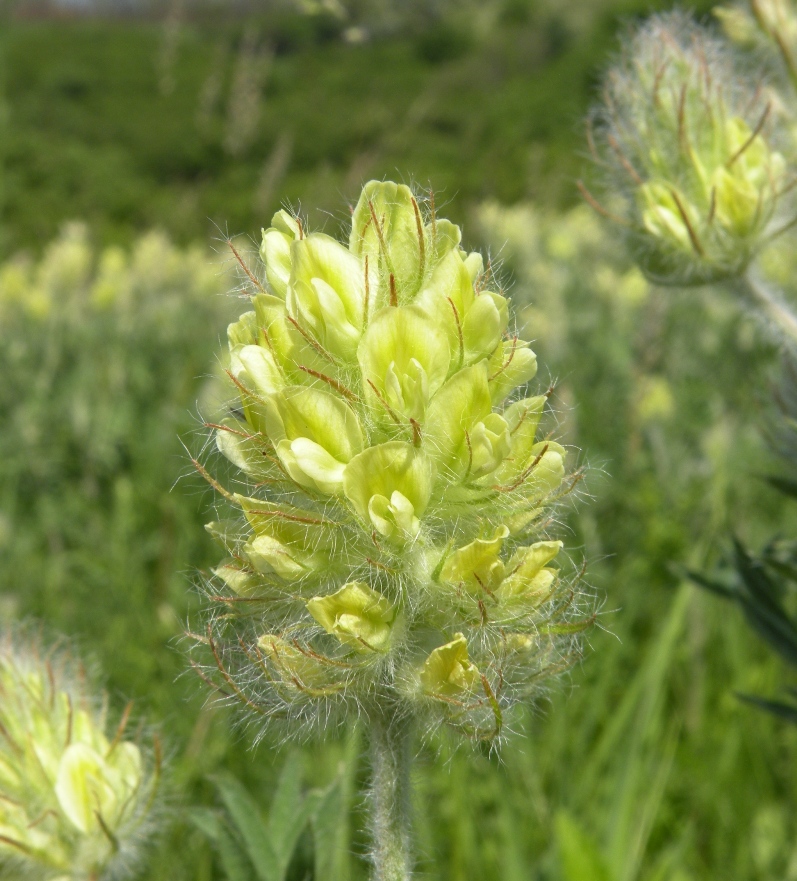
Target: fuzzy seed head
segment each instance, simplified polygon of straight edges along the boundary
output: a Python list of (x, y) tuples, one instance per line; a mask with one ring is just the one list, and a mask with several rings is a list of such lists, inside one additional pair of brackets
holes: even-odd
[(236, 516), (208, 525), (228, 553), (207, 589), (214, 611), (198, 641), (208, 649), (203, 677), (265, 724), (281, 721), (286, 736), (299, 737), (328, 722), (386, 710), (419, 718), (430, 732), (442, 723), (474, 739), (493, 740), (501, 731), (505, 710), (537, 693), (545, 676), (566, 666), (575, 652), (576, 633), (590, 622), (579, 588), (562, 577), (554, 561), (563, 544), (543, 537), (549, 505), (573, 487), (577, 475), (565, 480), (565, 448), (537, 433), (547, 397), (526, 395), (524, 387), (536, 374), (536, 357), (528, 344), (509, 332), (508, 303), (480, 256), (460, 249), (460, 231), (405, 186), (374, 181), (366, 185), (353, 214), (348, 245), (306, 229), (285, 211), (278, 212), (262, 239), (263, 287), (252, 295), (253, 308), (229, 328), (230, 374), (239, 399), (216, 433), (217, 448), (240, 472), (246, 492), (224, 492)]
[(134, 865), (158, 783), (158, 772), (151, 770), (139, 744), (125, 737), (123, 723), (114, 735), (108, 736), (104, 709), (97, 707), (88, 691), (84, 673), (66, 655), (45, 651), (35, 640), (15, 638), (7, 634), (0, 638), (0, 876), (63, 881), (85, 881), (125, 877)]
[(783, 206), (782, 193), (788, 186), (785, 158), (772, 146), (773, 108), (765, 90), (748, 88), (736, 74), (727, 47), (683, 15), (676, 13), (651, 18), (630, 37), (617, 64), (610, 70), (604, 86), (603, 103), (593, 114), (595, 155), (605, 172), (608, 191), (619, 198), (623, 223), (632, 252), (646, 275), (656, 283), (679, 285), (703, 284), (741, 276), (765, 240)]

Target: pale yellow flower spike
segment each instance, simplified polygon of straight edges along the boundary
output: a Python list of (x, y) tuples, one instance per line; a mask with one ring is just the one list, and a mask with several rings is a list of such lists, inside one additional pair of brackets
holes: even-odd
[[(537, 373), (537, 355), (511, 328), (508, 301), (480, 256), (462, 250), (460, 229), (435, 214), (433, 202), (396, 183), (370, 181), (354, 209), (348, 245), (307, 229), (300, 220), (281, 210), (264, 232), (260, 253), (265, 265), (253, 281), (252, 306), (228, 331), (231, 376), (236, 400), (217, 432), (217, 448), (239, 471), (247, 492), (222, 492), (240, 516), (208, 525), (227, 553), (208, 588), (214, 613), (200, 641), (209, 649), (204, 678), (217, 681), (220, 695), (293, 738), (357, 717), (370, 726), (375, 753), (374, 793), (393, 792), (392, 768), (413, 728), (427, 735), (442, 727), (470, 741), (497, 741), (507, 712), (536, 695), (548, 669), (561, 670), (575, 653), (578, 630), (592, 619), (578, 587), (549, 565), (563, 545), (544, 534), (548, 507), (576, 483), (565, 481), (566, 450), (550, 438), (537, 436), (547, 396), (524, 396), (523, 386)], [(374, 808), (377, 880), (407, 878), (406, 852), (382, 855), (377, 843), (395, 838), (375, 827), (392, 823), (404, 796), (395, 792)]]

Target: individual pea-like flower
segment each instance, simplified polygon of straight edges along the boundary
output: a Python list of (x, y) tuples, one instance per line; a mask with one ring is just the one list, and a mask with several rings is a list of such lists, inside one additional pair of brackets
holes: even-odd
[(0, 876), (48, 881), (92, 881), (123, 877), (135, 867), (136, 857), (149, 830), (148, 820), (159, 783), (159, 760), (150, 761), (140, 744), (125, 737), (126, 712), (114, 735), (108, 736), (104, 706), (97, 705), (87, 686), (85, 674), (65, 653), (45, 649), (29, 632), (16, 637), (7, 633), (0, 638)]
[(342, 643), (350, 645), (359, 651), (374, 652), (385, 652), (389, 649), (392, 634), (396, 620), (396, 609), (380, 594), (361, 582), (353, 582), (345, 585), (335, 594), (314, 598), (306, 603), (310, 615), (329, 633), (334, 634)]
[(605, 172), (606, 189), (619, 205), (613, 217), (625, 226), (630, 247), (643, 271), (656, 283), (679, 285), (708, 283), (740, 277), (766, 241), (780, 230), (790, 183), (786, 161), (774, 144), (775, 126), (770, 93), (750, 86), (736, 73), (728, 46), (678, 12), (651, 18), (628, 38), (618, 61), (605, 78), (602, 104), (594, 113), (591, 127), (593, 152)]
[(228, 418), (215, 427), (218, 450), (243, 473), (247, 493), (222, 491), (237, 516), (208, 526), (227, 552), (208, 588), (214, 611), (198, 640), (210, 649), (204, 675), (215, 672), (219, 690), (267, 722), (283, 721), (292, 737), (311, 731), (314, 725), (393, 708), (400, 715), (419, 718), (429, 731), (441, 722), (472, 738), (492, 740), (500, 733), (506, 710), (538, 692), (546, 673), (563, 668), (576, 649), (576, 635), (592, 618), (578, 584), (568, 582), (552, 564), (563, 544), (545, 538), (549, 506), (574, 486), (580, 474), (565, 477), (565, 448), (537, 432), (548, 397), (523, 391), (536, 372), (536, 355), (510, 328), (508, 303), (480, 256), (460, 248), (460, 231), (405, 186), (374, 181), (366, 185), (353, 212), (348, 245), (305, 229), (300, 220), (280, 210), (261, 239), (262, 274), (252, 295), (252, 308), (229, 328), (230, 376), (239, 396)]

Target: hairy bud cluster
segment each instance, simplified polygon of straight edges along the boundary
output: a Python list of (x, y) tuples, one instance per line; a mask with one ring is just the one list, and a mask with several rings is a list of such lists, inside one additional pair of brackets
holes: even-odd
[(229, 328), (230, 374), (240, 394), (240, 407), (216, 429), (217, 448), (249, 478), (247, 494), (222, 491), (243, 517), (208, 525), (229, 552), (209, 589), (216, 612), (201, 639), (211, 649), (218, 688), (267, 720), (284, 719), (292, 736), (347, 713), (410, 713), (426, 720), (430, 729), (441, 721), (476, 739), (492, 739), (500, 732), (505, 709), (537, 690), (544, 674), (565, 665), (576, 634), (587, 622), (579, 617), (576, 587), (564, 583), (554, 562), (563, 544), (540, 537), (545, 506), (576, 484), (565, 479), (563, 447), (536, 434), (547, 396), (509, 395), (536, 375), (536, 358), (528, 344), (508, 332), (508, 305), (477, 254), (461, 251), (459, 229), (416, 199), (409, 187), (375, 181), (366, 185), (354, 211), (348, 247), (321, 233), (307, 233), (298, 218), (280, 210), (261, 240), (265, 280), (251, 299), (254, 308)]
[(43, 655), (41, 647), (26, 638), (24, 647), (7, 634), (0, 642), (0, 876), (60, 881), (96, 881), (101, 878), (118, 878), (132, 866), (158, 785), (159, 771), (147, 771), (139, 745), (124, 738), (124, 721), (110, 740), (105, 733), (105, 713), (92, 705), (83, 674), (66, 656)]
[(607, 171), (609, 188), (622, 197), (622, 222), (627, 228), (630, 244), (641, 267), (653, 281), (664, 284), (701, 284), (736, 277), (743, 273), (766, 239), (779, 208), (779, 200), (788, 187), (786, 163), (770, 142), (771, 108), (765, 92), (748, 90), (737, 78), (725, 46), (679, 13), (651, 18), (630, 39), (617, 65), (610, 71), (605, 85), (603, 106), (595, 113), (594, 152)]

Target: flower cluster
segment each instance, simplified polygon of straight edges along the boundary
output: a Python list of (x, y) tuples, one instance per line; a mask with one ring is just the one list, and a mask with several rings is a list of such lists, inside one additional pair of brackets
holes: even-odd
[(545, 673), (566, 665), (577, 632), (587, 624), (577, 586), (565, 583), (554, 563), (563, 543), (544, 539), (546, 505), (574, 486), (577, 475), (565, 481), (565, 450), (553, 440), (536, 436), (547, 396), (512, 394), (535, 376), (537, 359), (528, 344), (509, 332), (508, 305), (479, 256), (460, 249), (460, 231), (405, 186), (374, 181), (366, 185), (353, 214), (348, 247), (321, 233), (307, 233), (299, 219), (280, 210), (262, 238), (263, 281), (250, 270), (253, 308), (229, 328), (230, 374), (241, 398), (231, 417), (216, 427), (217, 447), (247, 477), (246, 493), (222, 491), (242, 516), (208, 525), (229, 552), (208, 588), (216, 611), (200, 639), (210, 648), (219, 689), (265, 720), (285, 719), (293, 736), (348, 711), (406, 713), (425, 719), (429, 728), (443, 722), (472, 737), (491, 740), (500, 732), (505, 709), (536, 691)]
[(740, 276), (763, 244), (778, 213), (781, 197), (788, 188), (786, 162), (771, 142), (772, 110), (766, 91), (749, 89), (737, 76), (725, 46), (681, 14), (654, 17), (631, 36), (621, 58), (607, 76), (603, 104), (594, 117), (594, 151), (607, 173), (608, 190), (621, 198), (620, 221), (627, 227), (630, 244), (641, 267), (652, 280), (664, 284), (702, 284)]
[(84, 674), (65, 655), (44, 654), (38, 643), (5, 636), (0, 643), (0, 875), (56, 881), (86, 881), (121, 876), (133, 863), (145, 830), (146, 822), (158, 784), (158, 771), (148, 772), (138, 744), (124, 738), (124, 723), (110, 740), (105, 734), (105, 714), (94, 706), (87, 691)]

